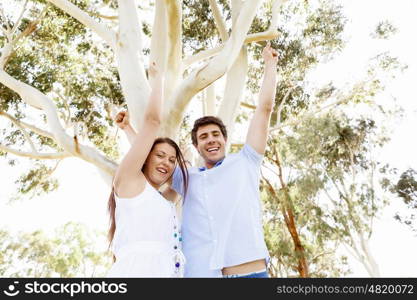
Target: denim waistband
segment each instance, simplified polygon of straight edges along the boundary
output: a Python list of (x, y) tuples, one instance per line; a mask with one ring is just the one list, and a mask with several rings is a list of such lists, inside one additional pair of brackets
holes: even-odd
[(265, 273), (267, 272), (267, 269), (264, 269), (259, 271), (253, 272), (242, 274), (237, 274), (223, 275), (223, 278), (238, 278), (250, 276), (254, 276), (258, 274)]

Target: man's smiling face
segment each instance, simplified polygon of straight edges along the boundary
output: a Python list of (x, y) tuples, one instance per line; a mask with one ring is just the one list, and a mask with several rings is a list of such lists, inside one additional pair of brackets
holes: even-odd
[(226, 140), (218, 126), (214, 124), (210, 124), (199, 127), (196, 134), (197, 140), (197, 145), (195, 145), (196, 149), (203, 158), (205, 162), (206, 167), (209, 168), (213, 167), (218, 161), (222, 160), (225, 156), (225, 148)]

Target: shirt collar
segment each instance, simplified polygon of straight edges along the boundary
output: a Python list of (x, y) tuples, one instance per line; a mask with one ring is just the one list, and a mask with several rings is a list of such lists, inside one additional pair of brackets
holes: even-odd
[[(218, 166), (221, 165), (224, 159), (224, 158), (222, 159), (217, 162), (216, 163), (213, 167), (213, 168)], [(199, 171), (201, 172), (207, 170), (207, 169), (204, 165), (203, 167), (199, 167)]]

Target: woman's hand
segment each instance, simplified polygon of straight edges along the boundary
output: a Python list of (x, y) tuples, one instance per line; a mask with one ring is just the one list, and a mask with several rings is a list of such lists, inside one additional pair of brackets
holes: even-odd
[(126, 111), (121, 111), (115, 116), (115, 120), (116, 124), (119, 128), (123, 130), (130, 125), (129, 113)]

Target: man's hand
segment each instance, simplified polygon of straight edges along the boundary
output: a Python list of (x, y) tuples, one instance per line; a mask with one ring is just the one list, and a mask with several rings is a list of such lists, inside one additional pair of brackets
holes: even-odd
[(271, 46), (269, 41), (262, 52), (262, 56), (265, 62), (265, 64), (272, 64), (276, 65), (278, 61), (278, 52), (274, 49)]
[(121, 129), (123, 130), (130, 125), (129, 114), (127, 111), (122, 111), (118, 113), (115, 118), (116, 125)]

